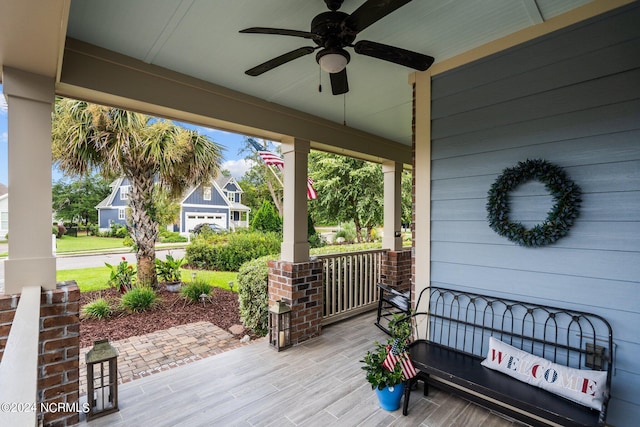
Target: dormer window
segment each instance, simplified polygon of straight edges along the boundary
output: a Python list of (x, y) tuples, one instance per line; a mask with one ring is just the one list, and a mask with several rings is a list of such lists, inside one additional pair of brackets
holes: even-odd
[(203, 200), (210, 201), (212, 198), (212, 188), (209, 186), (205, 187), (203, 187)]
[(128, 186), (121, 186), (120, 189), (120, 200), (128, 200), (129, 198), (129, 190), (130, 186), (126, 185)]

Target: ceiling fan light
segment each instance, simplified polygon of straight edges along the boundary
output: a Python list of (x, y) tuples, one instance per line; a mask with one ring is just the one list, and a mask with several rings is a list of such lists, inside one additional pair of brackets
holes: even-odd
[(329, 73), (336, 73), (340, 72), (344, 70), (349, 61), (349, 56), (347, 52), (343, 50), (338, 50), (330, 52), (322, 51), (318, 53), (317, 58), (319, 64), (321, 69)]

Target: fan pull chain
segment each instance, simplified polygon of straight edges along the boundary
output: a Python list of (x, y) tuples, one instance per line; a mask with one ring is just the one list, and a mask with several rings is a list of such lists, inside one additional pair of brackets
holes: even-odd
[(343, 94), (343, 125), (346, 126), (346, 94), (347, 93)]
[(320, 67), (318, 67), (319, 73), (319, 83), (318, 90), (321, 94), (322, 90), (322, 81), (321, 77), (322, 75), (322, 71)]

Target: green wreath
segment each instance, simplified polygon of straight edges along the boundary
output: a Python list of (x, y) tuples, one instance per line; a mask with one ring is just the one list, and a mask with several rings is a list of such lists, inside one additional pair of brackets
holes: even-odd
[[(488, 192), (487, 217), (490, 227), (500, 235), (522, 246), (533, 247), (548, 245), (567, 235), (570, 228), (579, 214), (581, 199), (581, 191), (578, 185), (571, 181), (561, 168), (541, 159), (528, 160), (512, 168), (506, 168), (493, 184)], [(509, 192), (514, 190), (517, 186), (531, 180), (536, 180), (542, 182), (553, 197), (555, 203), (549, 212), (545, 221), (529, 229), (518, 222), (509, 221)]]

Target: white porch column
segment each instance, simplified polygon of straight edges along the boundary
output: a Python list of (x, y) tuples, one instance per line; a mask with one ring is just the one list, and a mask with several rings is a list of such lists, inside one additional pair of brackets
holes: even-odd
[(308, 154), (310, 150), (310, 142), (287, 136), (282, 142), (281, 149), (285, 164), (284, 170), (283, 221), (283, 242), (281, 246), (281, 260), (295, 263), (309, 261), (309, 246), (307, 232), (308, 225), (307, 220), (307, 171)]
[(382, 163), (382, 168), (384, 183), (384, 219), (382, 248), (397, 251), (402, 249), (401, 220), (401, 184), (402, 164), (397, 162), (390, 161), (386, 161)]
[(431, 176), (431, 77), (430, 71), (413, 73), (415, 112), (414, 110), (415, 132), (414, 172), (414, 231), (414, 270), (415, 286), (414, 290), (417, 297), (421, 290), (430, 285), (430, 250)]
[(12, 68), (3, 67), (3, 90), (7, 98), (8, 110), (8, 183), (11, 200), (9, 215), (9, 258), (5, 262), (5, 294), (20, 293), (23, 286), (37, 285), (47, 289), (56, 289), (56, 263), (52, 253), (52, 232), (51, 117), (54, 100), (54, 79)]

